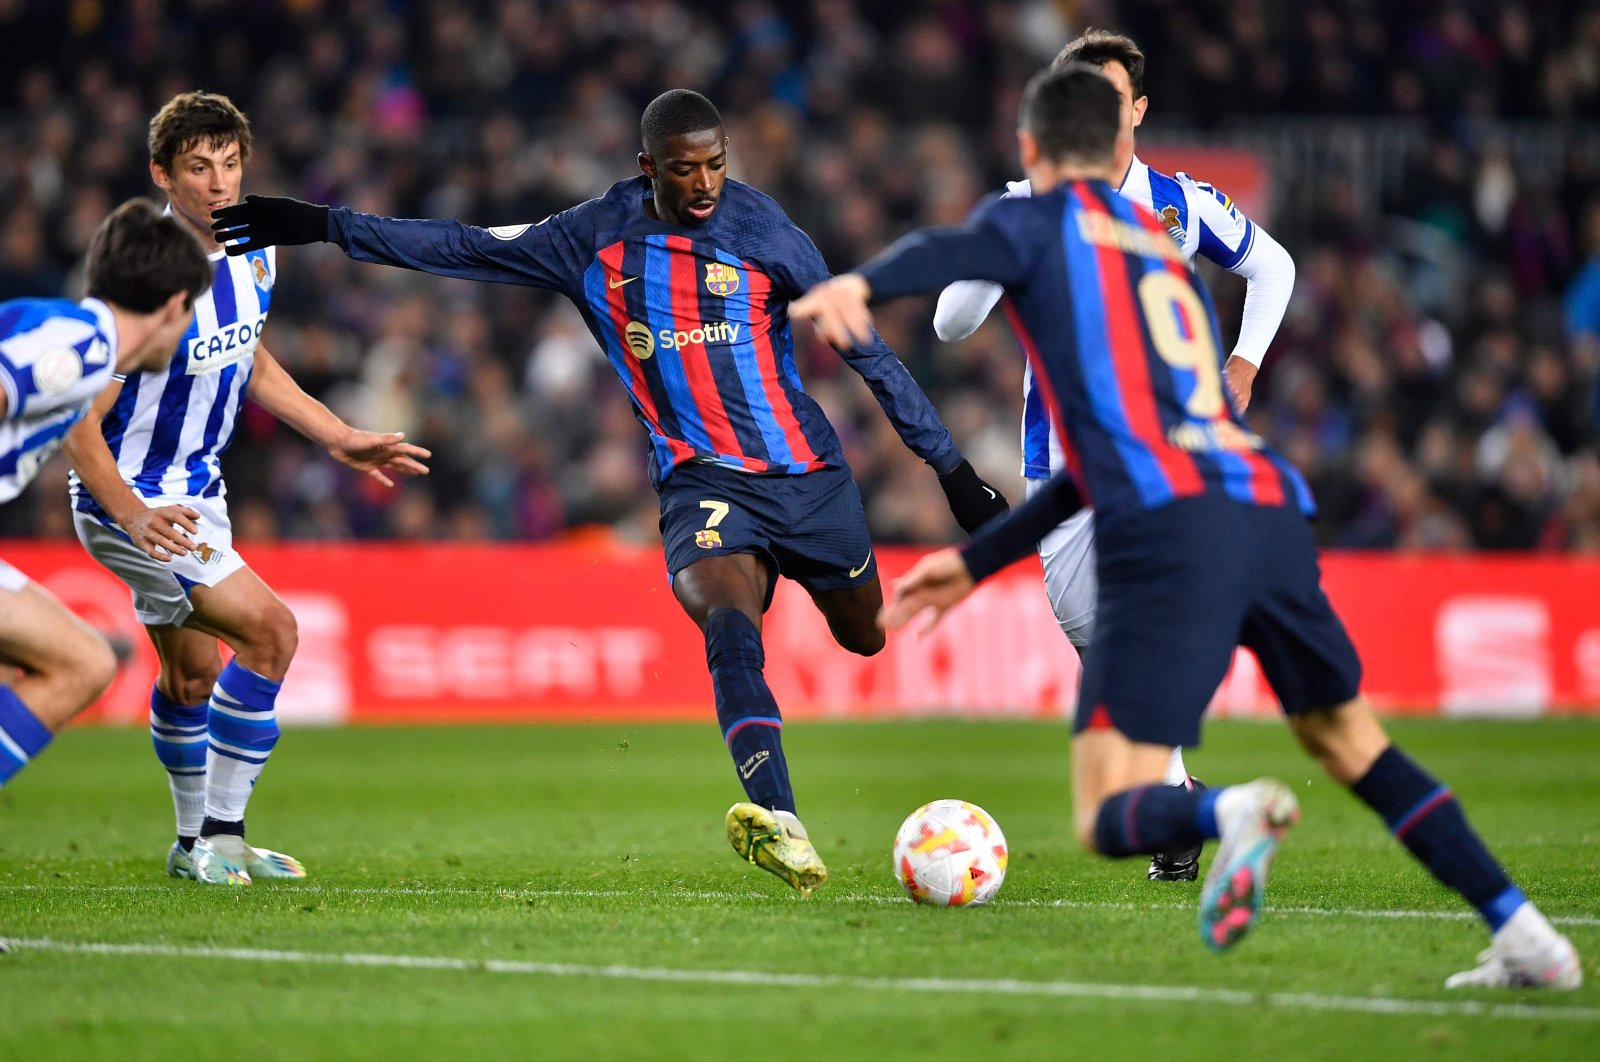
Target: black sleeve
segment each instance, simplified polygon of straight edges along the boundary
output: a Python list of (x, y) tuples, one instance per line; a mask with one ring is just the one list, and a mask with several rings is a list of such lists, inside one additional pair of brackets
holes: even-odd
[(1028, 555), (1053, 528), (1082, 509), (1085, 503), (1071, 476), (1062, 473), (1054, 476), (1031, 498), (1004, 517), (981, 528), (961, 552), (975, 582), (980, 582)]

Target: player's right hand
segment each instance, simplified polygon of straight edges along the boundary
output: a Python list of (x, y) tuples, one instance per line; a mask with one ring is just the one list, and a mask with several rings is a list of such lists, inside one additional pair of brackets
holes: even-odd
[(174, 557), (185, 556), (195, 548), (193, 540), (188, 536), (198, 532), (199, 511), (187, 506), (177, 504), (145, 509), (119, 521), (119, 525), (136, 547), (158, 562), (169, 563)]
[(839, 350), (870, 343), (873, 335), (873, 318), (868, 306), (870, 287), (860, 274), (850, 273), (834, 277), (813, 287), (805, 295), (789, 303), (788, 311), (791, 318), (810, 319), (823, 339)]
[(276, 245), (299, 245), (327, 241), (329, 207), (288, 198), (248, 195), (243, 202), (221, 208), (213, 212), (212, 232), (215, 239), (224, 244), (228, 256), (240, 256), (250, 251)]
[(959, 549), (948, 548), (922, 557), (908, 573), (893, 582), (894, 598), (879, 615), (879, 625), (886, 629), (899, 630), (924, 613), (931, 613), (920, 627), (922, 633), (930, 632), (946, 612), (968, 596), (977, 585)]

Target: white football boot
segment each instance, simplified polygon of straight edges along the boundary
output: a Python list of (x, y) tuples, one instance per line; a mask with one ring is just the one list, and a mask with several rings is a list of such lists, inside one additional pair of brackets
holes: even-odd
[(175, 841), (167, 854), (165, 866), (167, 874), (175, 878), (190, 880), (197, 880), (192, 854), (183, 848), (180, 842)]
[(1524, 902), (1494, 936), (1490, 946), (1478, 955), (1478, 967), (1449, 976), (1445, 984), (1446, 989), (1469, 987), (1512, 988), (1542, 988), (1556, 990), (1575, 990), (1581, 986), (1583, 978), (1581, 963), (1571, 942), (1557, 931), (1532, 903)]
[(1268, 870), (1288, 829), (1298, 821), (1300, 814), (1296, 797), (1283, 783), (1272, 779), (1261, 779), (1244, 785), (1228, 787), (1219, 796), (1215, 809), (1220, 832), (1219, 847), (1203, 885), (1199, 907), (1199, 932), (1207, 946), (1218, 951), (1231, 947), (1250, 930), (1263, 904)]
[(255, 879), (302, 879), (307, 875), (303, 865), (291, 856), (247, 845), (242, 838), (235, 835), (220, 834), (212, 837), (203, 837), (197, 840), (192, 855), (194, 880), (207, 884), (248, 885)]

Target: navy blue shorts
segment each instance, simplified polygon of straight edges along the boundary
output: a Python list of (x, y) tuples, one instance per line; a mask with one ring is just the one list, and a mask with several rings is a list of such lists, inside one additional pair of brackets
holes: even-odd
[[(798, 475), (754, 475), (707, 463), (681, 465), (672, 471), (662, 488), (660, 527), (670, 577), (697, 561), (724, 554), (752, 553), (763, 559), (773, 573), (793, 579), (812, 591), (829, 591), (866, 585), (876, 577), (877, 569), (859, 490), (847, 468), (828, 468)], [(765, 607), (770, 605), (776, 578), (770, 579)]]
[(1182, 499), (1153, 510), (1120, 515), (1097, 527), (1099, 598), (1094, 637), (1085, 663), (1075, 730), (1108, 724), (1134, 741), (1165, 745), (1198, 745), (1201, 717), (1228, 668), (1236, 646), (1251, 648), (1287, 715), (1339, 705), (1357, 696), (1361, 677), (1360, 658), (1321, 588), (1317, 553), (1307, 520), (1293, 507), (1255, 507), (1217, 496)]

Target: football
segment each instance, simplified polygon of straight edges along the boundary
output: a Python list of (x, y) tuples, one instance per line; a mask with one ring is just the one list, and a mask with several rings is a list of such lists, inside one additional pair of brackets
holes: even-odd
[(894, 873), (911, 898), (920, 903), (945, 906), (963, 906), (987, 903), (997, 894), (1004, 880), (1008, 859), (1005, 837), (995, 820), (978, 805), (958, 799), (940, 799), (920, 807), (907, 818), (898, 831), (893, 850)]

